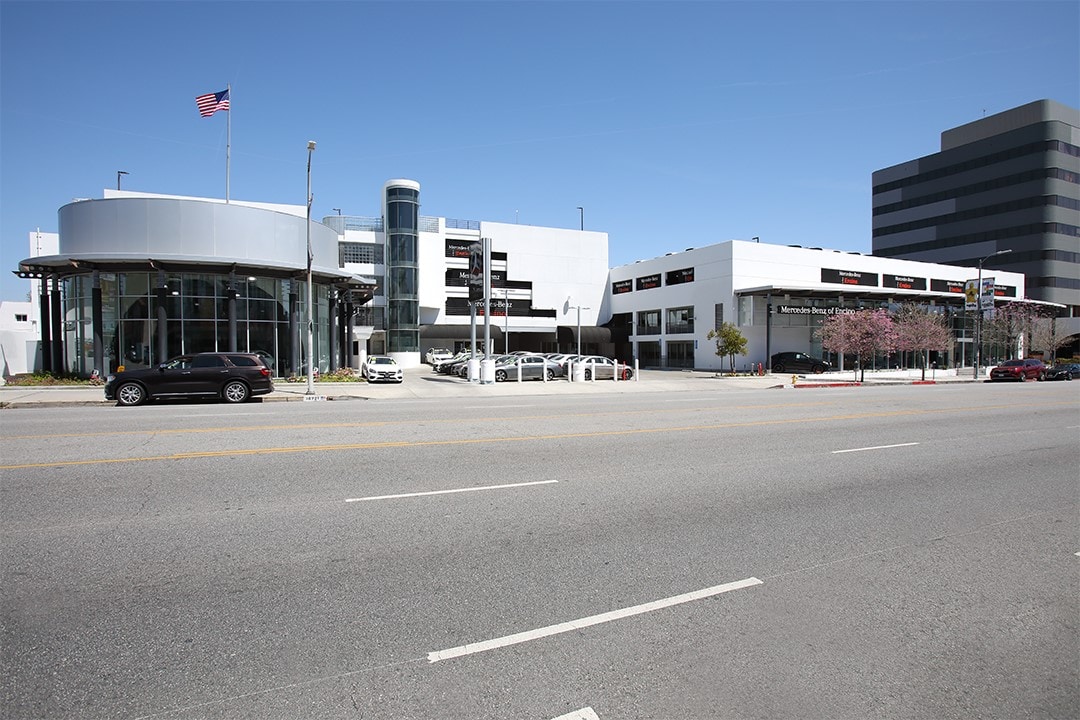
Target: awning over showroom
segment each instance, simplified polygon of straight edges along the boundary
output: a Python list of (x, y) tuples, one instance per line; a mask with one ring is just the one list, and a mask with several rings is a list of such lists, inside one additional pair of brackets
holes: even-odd
[(860, 286), (843, 286), (784, 284), (782, 285), (767, 285), (736, 289), (735, 296), (753, 296), (766, 297), (770, 295), (775, 299), (786, 296), (808, 298), (834, 299), (841, 296), (847, 299), (871, 299), (879, 301), (892, 298), (902, 302), (912, 302), (934, 300), (946, 300), (963, 301), (963, 294), (957, 293)]
[[(581, 342), (584, 344), (597, 344), (612, 343), (611, 329), (604, 327), (599, 327), (583, 326), (581, 329)], [(564, 343), (575, 344), (578, 342), (578, 330), (577, 326), (559, 326), (557, 332), (557, 340), (560, 345)]]

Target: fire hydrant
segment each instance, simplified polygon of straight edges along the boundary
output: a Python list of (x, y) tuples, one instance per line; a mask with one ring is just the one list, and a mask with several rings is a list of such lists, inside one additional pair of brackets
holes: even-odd
[(797, 383), (797, 375), (795, 374), (793, 374), (791, 380), (791, 384), (794, 385)]

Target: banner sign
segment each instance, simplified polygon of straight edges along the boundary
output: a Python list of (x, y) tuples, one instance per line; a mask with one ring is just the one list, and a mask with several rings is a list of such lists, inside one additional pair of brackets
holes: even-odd
[(992, 277), (982, 278), (982, 287), (980, 291), (979, 305), (980, 309), (991, 309), (994, 307), (995, 287), (995, 279)]
[[(504, 317), (506, 313), (506, 308), (509, 304), (509, 316), (514, 317), (551, 318), (556, 317), (556, 310), (550, 310), (533, 308), (528, 300), (493, 298), (490, 303), (492, 317)], [(450, 297), (446, 299), (446, 316), (470, 316), (470, 305), (475, 305), (477, 317), (484, 317), (484, 305), (483, 300), (471, 302), (465, 298)]]
[(647, 276), (639, 277), (636, 280), (636, 289), (638, 290), (651, 289), (656, 288), (661, 286), (661, 278), (659, 274), (655, 274)]
[(1016, 297), (1016, 287), (997, 284), (994, 285), (994, 297)]
[(930, 290), (936, 292), (944, 292), (957, 294), (961, 294), (965, 293), (965, 281), (950, 280), (930, 279)]
[(612, 285), (612, 294), (615, 295), (632, 292), (633, 288), (633, 281), (630, 280), (616, 281)]
[(694, 267), (666, 272), (666, 285), (674, 285), (692, 282), (694, 281)]
[(775, 313), (782, 315), (799, 315), (822, 316), (845, 315), (854, 315), (857, 311), (853, 308), (846, 308), (838, 306), (817, 307), (811, 306), (804, 306), (784, 305), (782, 304), (777, 306)]
[(857, 271), (821, 268), (821, 282), (842, 284), (846, 285), (879, 286), (879, 279), (877, 273), (869, 273)]
[(978, 302), (978, 280), (974, 279), (965, 281), (964, 285), (965, 307), (965, 311), (973, 311), (977, 308)]
[(476, 242), (471, 240), (454, 240), (446, 239), (445, 257), (470, 258), (470, 248)]
[(469, 245), (469, 269), (468, 273), (469, 295), (469, 299), (474, 301), (482, 299), (485, 295), (486, 288), (484, 286), (484, 263), (483, 242), (474, 242)]
[(886, 288), (892, 288), (908, 290), (926, 290), (927, 286), (926, 279), (913, 277), (884, 274), (882, 277), (882, 286)]

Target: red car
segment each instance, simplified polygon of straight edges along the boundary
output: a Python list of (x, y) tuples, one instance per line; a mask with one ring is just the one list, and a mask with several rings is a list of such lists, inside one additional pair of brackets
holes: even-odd
[(1023, 382), (1030, 378), (1033, 378), (1040, 381), (1045, 379), (1047, 367), (1041, 360), (1029, 358), (1007, 361), (992, 369), (989, 376), (991, 381), (1002, 380), (1015, 380)]

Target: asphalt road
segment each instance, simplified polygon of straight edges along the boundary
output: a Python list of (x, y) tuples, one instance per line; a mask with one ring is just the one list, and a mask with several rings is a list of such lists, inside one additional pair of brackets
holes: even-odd
[(579, 718), (1074, 718), (1080, 715), (1080, 384), (1029, 383), (820, 389), (806, 393), (748, 392), (374, 401), (21, 409), (0, 413), (3, 562), (0, 683), (4, 718)]

